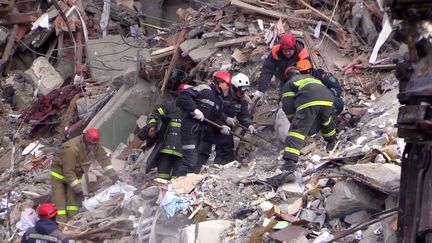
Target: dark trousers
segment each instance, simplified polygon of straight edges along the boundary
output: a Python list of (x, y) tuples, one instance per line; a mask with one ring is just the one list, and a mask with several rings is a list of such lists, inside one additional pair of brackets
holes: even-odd
[[(216, 155), (215, 160), (214, 162), (218, 164), (226, 164), (234, 160), (234, 143), (233, 136), (231, 135), (227, 135), (219, 134), (217, 137), (218, 143), (216, 143)], [(204, 141), (203, 140), (200, 144), (198, 152), (199, 152), (199, 157), (198, 162), (200, 167), (206, 163), (207, 163), (209, 157), (211, 152), (212, 144), (212, 143)]]
[(179, 171), (179, 176), (185, 175), (188, 173), (199, 173), (198, 168), (198, 149), (201, 139), (201, 135), (203, 127), (201, 123), (198, 122), (192, 119), (185, 119), (182, 121), (181, 134), (182, 147), (183, 161), (180, 166)]
[(157, 169), (157, 177), (160, 178), (168, 180), (172, 178), (173, 177), (178, 177), (180, 174), (179, 169), (182, 163), (182, 157), (179, 157), (175, 155), (163, 153), (160, 153), (158, 158)]
[(319, 122), (321, 131), (324, 139), (327, 141), (332, 141), (335, 139), (336, 135), (335, 125), (332, 117), (333, 111), (333, 107), (325, 106), (312, 106), (296, 112), (292, 120), (286, 141), (286, 146), (284, 150), (283, 158), (286, 160), (290, 160), (297, 161), (300, 154), (300, 151), (303, 146), (306, 136), (308, 136), (313, 125), (316, 120)]

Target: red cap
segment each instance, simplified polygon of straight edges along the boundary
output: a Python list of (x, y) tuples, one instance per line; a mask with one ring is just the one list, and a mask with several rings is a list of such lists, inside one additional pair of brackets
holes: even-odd
[(56, 204), (50, 203), (43, 203), (39, 208), (38, 213), (40, 218), (46, 219), (50, 219), (57, 215), (57, 209), (55, 205)]
[(182, 83), (178, 88), (176, 91), (178, 94), (182, 92), (183, 90), (193, 87), (193, 86), (188, 84)]
[(280, 40), (280, 47), (283, 49), (293, 49), (296, 43), (296, 41), (293, 35), (289, 33), (287, 33), (282, 36)]
[(228, 84), (231, 85), (231, 81), (232, 77), (231, 76), (227, 71), (223, 70), (219, 71), (214, 74), (214, 77), (218, 78), (224, 81)]
[(90, 128), (85, 132), (84, 136), (85, 140), (90, 143), (95, 145), (99, 144), (101, 135), (99, 130), (96, 128)]

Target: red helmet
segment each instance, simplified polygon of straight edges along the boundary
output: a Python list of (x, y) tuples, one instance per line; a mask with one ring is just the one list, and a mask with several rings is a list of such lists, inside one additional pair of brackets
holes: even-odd
[(223, 70), (216, 72), (214, 75), (214, 77), (218, 78), (224, 81), (228, 84), (231, 85), (232, 76), (226, 71), (224, 70)]
[(181, 93), (183, 90), (193, 87), (194, 86), (187, 84), (183, 83), (178, 87), (177, 91), (176, 89), (177, 94)]
[(55, 204), (51, 203), (43, 203), (39, 208), (38, 213), (40, 218), (46, 219), (50, 219), (57, 215), (57, 209)]
[(280, 47), (283, 49), (293, 49), (296, 43), (296, 41), (293, 35), (289, 33), (285, 33), (280, 39)]
[(95, 145), (99, 144), (101, 135), (99, 130), (96, 128), (89, 128), (84, 134), (84, 139), (88, 142)]

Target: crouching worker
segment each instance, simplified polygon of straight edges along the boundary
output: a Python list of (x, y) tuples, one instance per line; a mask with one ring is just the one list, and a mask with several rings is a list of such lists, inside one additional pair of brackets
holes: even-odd
[(56, 206), (52, 203), (45, 203), (40, 206), (38, 210), (39, 220), (36, 222), (35, 227), (28, 229), (23, 236), (20, 243), (68, 243), (69, 241), (66, 235), (58, 229), (58, 225), (56, 221), (56, 216), (58, 212)]
[(98, 162), (104, 170), (106, 175), (115, 183), (119, 178), (114, 170), (110, 160), (105, 151), (100, 144), (101, 134), (99, 130), (95, 128), (89, 128), (83, 135), (71, 139), (63, 143), (59, 151), (55, 154), (53, 163), (51, 167), (51, 181), (53, 200), (58, 210), (57, 215), (57, 220), (61, 222), (66, 222), (71, 219), (78, 213), (82, 203), (83, 191), (81, 180), (84, 174), (88, 172), (90, 165), (94, 162)]

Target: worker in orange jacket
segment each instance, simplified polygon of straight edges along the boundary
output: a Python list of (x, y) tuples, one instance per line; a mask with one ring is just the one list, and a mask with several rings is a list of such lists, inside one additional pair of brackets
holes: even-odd
[(300, 39), (296, 39), (291, 33), (285, 33), (280, 39), (280, 44), (274, 46), (271, 51), (264, 63), (261, 70), (261, 74), (259, 79), (258, 90), (253, 94), (254, 98), (261, 98), (266, 91), (268, 87), (273, 76), (276, 76), (276, 78), (280, 83), (280, 88), (284, 85), (286, 80), (284, 73), (287, 67), (296, 66), (297, 62), (303, 59), (310, 59), (309, 54), (304, 44)]
[(55, 154), (51, 170), (51, 181), (53, 201), (56, 205), (58, 210), (57, 215), (57, 220), (61, 222), (66, 222), (79, 212), (81, 204), (83, 189), (81, 182), (84, 173), (88, 172), (90, 165), (96, 161), (104, 168), (106, 175), (112, 179), (114, 184), (119, 178), (114, 170), (110, 160), (105, 151), (100, 144), (100, 139), (101, 135), (99, 130), (95, 128), (89, 128), (83, 135), (71, 139), (63, 143), (59, 151)]

